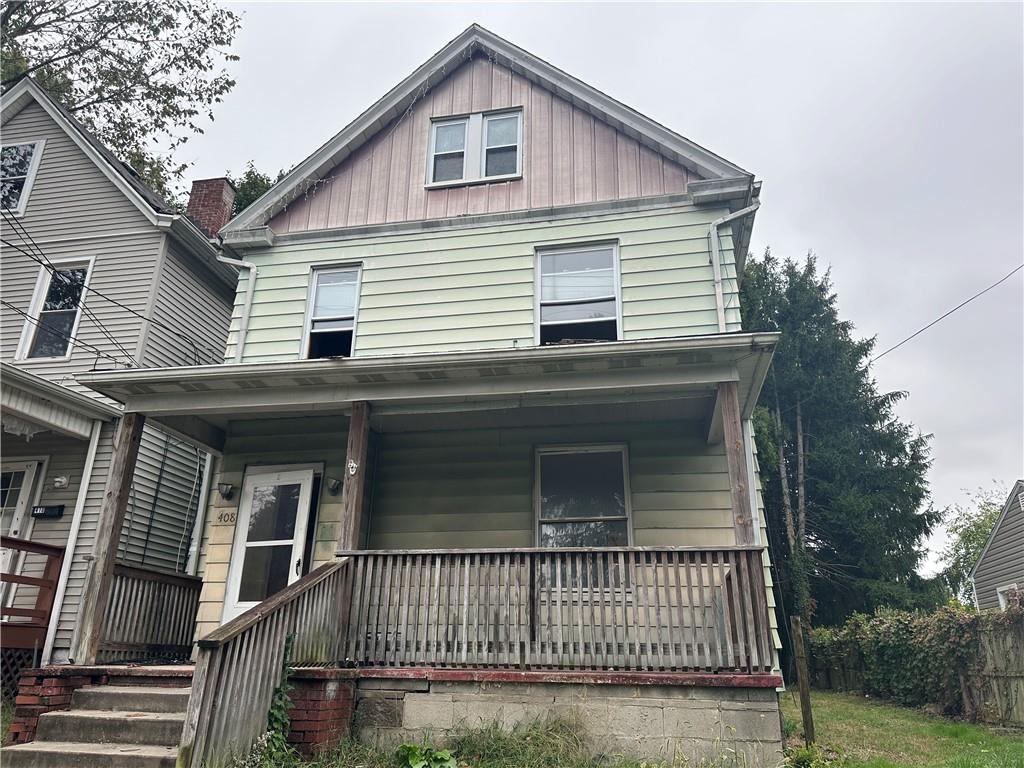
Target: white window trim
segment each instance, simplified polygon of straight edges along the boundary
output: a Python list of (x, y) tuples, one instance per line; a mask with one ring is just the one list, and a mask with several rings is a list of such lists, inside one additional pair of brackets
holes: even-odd
[(607, 322), (607, 320), (587, 320), (565, 321), (542, 324), (541, 319), (542, 271), (541, 273), (542, 256), (557, 253), (564, 253), (610, 247), (612, 251), (613, 282), (616, 317), (616, 340), (621, 341), (623, 337), (623, 321), (620, 252), (618, 241), (602, 241), (596, 242), (573, 244), (569, 246), (540, 246), (535, 249), (534, 280), (534, 346), (540, 346), (542, 325), (577, 324), (591, 322)]
[(2, 145), (4, 147), (30, 144), (34, 145), (33, 153), (17, 208), (12, 209), (3, 209), (10, 214), (19, 218), (24, 214), (45, 147), (45, 138), (31, 141), (10, 142)]
[(361, 288), (363, 273), (363, 263), (343, 263), (341, 264), (318, 265), (311, 267), (307, 285), (307, 296), (299, 354), (299, 359), (309, 359), (309, 347), (311, 339), (311, 326), (315, 295), (316, 282), (318, 273), (335, 271), (356, 270), (356, 281), (355, 285), (356, 297), (353, 316), (351, 357), (355, 357), (357, 352), (359, 305), (361, 301)]
[(1017, 583), (1010, 583), (996, 588), (997, 597), (999, 604), (1000, 610), (1006, 610), (1008, 604), (1007, 593), (1011, 590), (1018, 590), (1019, 588)]
[[(534, 515), (534, 542), (536, 547), (541, 547), (540, 527), (542, 522), (541, 513), (541, 459), (542, 455), (559, 454), (602, 453), (620, 453), (622, 461), (625, 516), (627, 528), (627, 546), (633, 546), (634, 540), (632, 503), (630, 481), (628, 444), (623, 443), (596, 443), (592, 444), (563, 444), (535, 446), (533, 499)], [(570, 522), (579, 518), (570, 518), (552, 522)], [(603, 520), (617, 520), (622, 518), (599, 518)]]
[[(434, 119), (430, 124), (425, 174), (425, 188), (435, 189), (501, 182), (522, 178), (524, 146), (523, 108), (515, 108)], [(515, 173), (492, 176), (484, 176), (486, 158), (486, 145), (485, 132), (487, 123), (489, 119), (517, 116), (517, 165)], [(463, 175), (461, 179), (437, 182), (433, 181), (433, 166), (436, 131), (437, 127), (465, 122), (466, 128), (463, 163)]]
[(70, 360), (74, 351), (81, 319), (84, 314), (84, 307), (88, 297), (89, 287), (93, 275), (95, 256), (82, 258), (72, 257), (48, 259), (49, 263), (56, 269), (68, 269), (84, 265), (86, 269), (86, 275), (76, 317), (70, 332), (70, 338), (66, 355), (57, 357), (27, 357), (38, 327), (37, 323), (53, 276), (47, 266), (41, 265), (39, 271), (32, 298), (27, 312), (29, 317), (25, 318), (15, 360), (24, 364), (45, 363)]

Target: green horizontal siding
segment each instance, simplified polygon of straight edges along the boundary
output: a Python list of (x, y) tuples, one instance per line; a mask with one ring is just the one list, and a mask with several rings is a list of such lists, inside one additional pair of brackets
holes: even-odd
[[(244, 356), (245, 362), (267, 362), (299, 358), (310, 271), (315, 266), (362, 263), (363, 270), (356, 341), (356, 355), (521, 347), (534, 344), (534, 269), (536, 248), (611, 240), (620, 242), (624, 337), (629, 340), (713, 333), (718, 330), (708, 236), (710, 222), (724, 211), (678, 206), (651, 211), (613, 214), (552, 222), (522, 223), (391, 235), (253, 250), (249, 255), (259, 269)], [(724, 286), (729, 331), (740, 329), (731, 236), (723, 232)], [(227, 353), (232, 358), (247, 281), (241, 280)]]

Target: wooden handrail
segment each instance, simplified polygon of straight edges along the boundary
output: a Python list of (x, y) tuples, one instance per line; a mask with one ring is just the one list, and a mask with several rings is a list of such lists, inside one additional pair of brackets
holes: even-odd
[(348, 559), (342, 559), (323, 564), (262, 602), (242, 613), (198, 641), (199, 648), (212, 649), (223, 645), (280, 608), (308, 591), (327, 578), (345, 564)]
[(0, 536), (0, 545), (4, 548), (50, 556), (58, 556), (63, 557), (66, 548), (58, 546), (6, 536)]

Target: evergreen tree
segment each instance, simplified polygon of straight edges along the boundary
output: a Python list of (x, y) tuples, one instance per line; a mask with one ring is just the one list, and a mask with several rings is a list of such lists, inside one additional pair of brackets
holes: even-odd
[(907, 393), (880, 393), (868, 370), (875, 339), (856, 339), (852, 323), (839, 319), (836, 296), (828, 273), (820, 274), (813, 254), (801, 263), (778, 260), (768, 250), (762, 259), (748, 259), (741, 294), (746, 329), (781, 331), (782, 335), (755, 414), (755, 429), (773, 554), (778, 563), (786, 608), (820, 624), (837, 624), (854, 611), (870, 611), (881, 605), (907, 608), (933, 604), (943, 599), (943, 590), (916, 573), (923, 555), (921, 542), (941, 517), (928, 503), (929, 439), (895, 417), (894, 407)]

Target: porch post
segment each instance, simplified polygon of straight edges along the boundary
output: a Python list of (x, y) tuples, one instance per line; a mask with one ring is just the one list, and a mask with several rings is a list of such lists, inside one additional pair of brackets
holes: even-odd
[(738, 399), (738, 387), (736, 381), (718, 383), (718, 399), (721, 409), (724, 442), (726, 451), (736, 545), (747, 546), (755, 544), (752, 509), (748, 483), (748, 471), (742, 423)]
[[(103, 502), (97, 521), (97, 533), (86, 572), (76, 634), (71, 656), (76, 664), (92, 664), (96, 662), (100, 641), (100, 634), (113, 580), (113, 572), (146, 416), (136, 413), (127, 413), (121, 417), (117, 430)], [(73, 557), (74, 553), (68, 553), (67, 557)]]
[(348, 431), (341, 503), (342, 509), (337, 542), (337, 551), (343, 551), (357, 549), (361, 541), (363, 513), (363, 503), (368, 453), (370, 406), (367, 401), (353, 401)]

